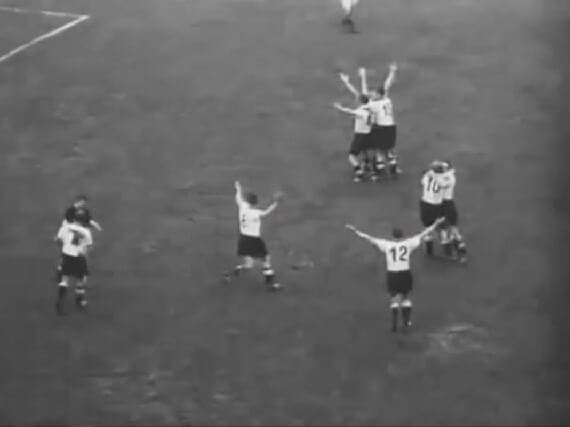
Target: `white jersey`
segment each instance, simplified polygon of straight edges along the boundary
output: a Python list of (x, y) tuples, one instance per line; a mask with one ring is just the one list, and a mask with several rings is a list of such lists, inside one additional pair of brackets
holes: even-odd
[(394, 110), (393, 108), (392, 101), (387, 97), (383, 97), (383, 98), (370, 102), (369, 106), (375, 116), (373, 122), (378, 126), (394, 126), (395, 124)]
[(87, 250), (93, 243), (92, 233), (88, 228), (72, 223), (66, 223), (61, 226), (56, 237), (62, 242), (62, 253), (69, 256), (76, 257), (81, 256), (86, 254)]
[(443, 191), (442, 189), (443, 195), (443, 201), (452, 201), (454, 198), (454, 194), (456, 183), (455, 169), (452, 169), (444, 173), (443, 178)]
[(238, 206), (239, 226), (239, 231), (241, 235), (253, 237), (261, 237), (261, 225), (262, 211), (258, 209), (252, 207), (248, 204), (244, 202), (240, 202)]
[(426, 203), (433, 205), (438, 205), (442, 203), (443, 199), (442, 176), (444, 174), (439, 174), (429, 169), (423, 176), (421, 180), (422, 191), (421, 200)]
[(358, 134), (366, 134), (370, 133), (371, 129), (371, 112), (368, 106), (363, 106), (356, 107), (354, 118), (354, 132)]
[(382, 239), (376, 239), (375, 243), (379, 250), (385, 254), (387, 267), (388, 272), (410, 271), (410, 258), (413, 251), (421, 246), (421, 238), (417, 236), (414, 237), (399, 241), (394, 241)]

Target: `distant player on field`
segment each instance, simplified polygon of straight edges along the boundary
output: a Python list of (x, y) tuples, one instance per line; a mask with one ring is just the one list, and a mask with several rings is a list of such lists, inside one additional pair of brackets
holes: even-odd
[(241, 274), (244, 271), (250, 270), (257, 262), (261, 264), (263, 274), (267, 288), (272, 291), (282, 289), (281, 285), (275, 281), (275, 273), (271, 263), (271, 258), (264, 241), (261, 237), (261, 226), (262, 219), (274, 211), (278, 205), (280, 194), (275, 195), (273, 203), (267, 208), (263, 210), (257, 207), (258, 199), (257, 195), (253, 193), (244, 194), (241, 184), (236, 181), (235, 186), (236, 193), (235, 199), (238, 209), (238, 220), (239, 232), (237, 252), (238, 256), (242, 259), (242, 262), (234, 268), (233, 272), (226, 274), (226, 281)]
[(410, 296), (413, 289), (413, 277), (410, 264), (410, 259), (412, 252), (421, 246), (422, 238), (433, 232), (438, 225), (444, 221), (444, 218), (439, 218), (429, 227), (422, 232), (415, 236), (410, 238), (405, 238), (401, 229), (395, 227), (392, 232), (393, 240), (384, 239), (373, 237), (360, 231), (350, 224), (345, 226), (352, 231), (358, 236), (366, 240), (376, 247), (385, 254), (387, 266), (387, 287), (390, 300), (390, 307), (392, 322), (392, 331), (397, 332), (400, 314), (402, 318), (404, 329), (408, 329), (411, 325), (412, 303)]
[(442, 190), (443, 196), (442, 209), (446, 220), (441, 234), (442, 245), (446, 256), (451, 257), (464, 264), (467, 259), (467, 248), (458, 226), (459, 220), (459, 214), (454, 199), (455, 187), (457, 182), (455, 169), (450, 161), (443, 162), (444, 170), (442, 182)]
[(371, 124), (370, 120), (371, 113), (367, 105), (370, 99), (365, 95), (359, 95), (360, 104), (357, 108), (353, 109), (342, 106), (340, 103), (335, 103), (334, 107), (340, 111), (354, 116), (354, 136), (349, 151), (348, 159), (354, 171), (354, 175), (353, 179), (356, 183), (362, 181), (366, 173), (365, 169), (364, 158), (365, 154), (369, 147)]
[[(66, 208), (63, 216), (62, 225), (74, 223), (76, 218), (80, 218), (82, 222), (81, 225), (88, 228), (93, 228), (99, 231), (103, 231), (99, 223), (93, 219), (88, 203), (88, 197), (84, 195), (78, 195), (70, 206)], [(60, 283), (62, 278), (61, 271), (61, 261), (56, 270), (56, 279), (57, 283)]]
[(59, 315), (65, 314), (63, 306), (67, 291), (72, 281), (75, 281), (76, 306), (79, 308), (85, 307), (87, 303), (86, 297), (85, 280), (88, 274), (87, 254), (93, 243), (92, 235), (90, 229), (84, 226), (87, 220), (85, 214), (79, 213), (72, 220), (61, 225), (56, 237), (56, 241), (61, 245), (61, 279), (58, 285), (58, 294), (56, 304), (56, 309)]
[[(398, 165), (398, 158), (395, 152), (397, 137), (397, 129), (393, 104), (390, 95), (390, 90), (395, 80), (397, 69), (397, 63), (390, 64), (388, 75), (382, 85), (370, 93), (370, 107), (373, 117), (373, 124), (371, 133), (372, 145), (376, 153), (375, 166), (375, 171), (378, 177), (383, 176), (387, 171), (389, 176), (396, 177), (401, 171)], [(359, 74), (361, 79), (362, 93), (369, 93), (366, 72), (366, 68), (359, 68)]]
[[(443, 207), (443, 175), (445, 168), (444, 164), (439, 161), (434, 161), (423, 175), (421, 179), (421, 192), (419, 208), (420, 210), (420, 218), (421, 222), (424, 227), (429, 227), (439, 218), (444, 216)], [(435, 232), (424, 235), (424, 239), (427, 255), (432, 256), (434, 252), (434, 248)]]
[(341, 22), (343, 27), (347, 32), (352, 33), (357, 33), (356, 26), (352, 18), (354, 8), (355, 8), (359, 1), (360, 0), (341, 0), (341, 5), (344, 12), (344, 16)]

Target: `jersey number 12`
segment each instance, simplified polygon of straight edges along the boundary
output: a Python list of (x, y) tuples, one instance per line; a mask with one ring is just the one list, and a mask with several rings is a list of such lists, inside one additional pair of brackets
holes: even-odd
[(408, 248), (404, 245), (400, 245), (402, 246), (396, 246), (390, 249), (390, 253), (392, 257), (393, 262), (402, 261), (400, 262), (405, 262), (407, 258), (408, 250)]

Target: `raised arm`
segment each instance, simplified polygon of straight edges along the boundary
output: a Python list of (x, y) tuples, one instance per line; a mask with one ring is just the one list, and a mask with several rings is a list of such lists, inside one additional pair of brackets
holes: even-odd
[(357, 98), (361, 95), (360, 94), (357, 89), (353, 86), (348, 75), (344, 73), (340, 73), (339, 75), (341, 80), (347, 89)]
[(366, 68), (363, 67), (359, 68), (358, 73), (360, 77), (361, 85), (361, 93), (363, 94), (367, 94), (369, 93), (368, 88), (367, 77), (367, 73)]
[(91, 226), (100, 232), (102, 231), (102, 228), (98, 222), (92, 219), (90, 222), (90, 226)]
[(239, 181), (235, 181), (235, 188), (236, 192), (235, 197), (236, 203), (238, 206), (244, 203), (243, 194), (243, 190), (241, 184), (240, 185)]
[(348, 223), (345, 227), (349, 230), (351, 231), (359, 237), (365, 240), (374, 245), (378, 245), (377, 244), (378, 239), (363, 232), (359, 230), (355, 227), (349, 224)]
[(277, 192), (274, 196), (274, 201), (264, 210), (261, 213), (262, 216), (266, 216), (273, 212), (277, 207), (281, 198), (282, 198), (282, 194), (281, 192)]
[(397, 70), (397, 66), (396, 63), (391, 63), (389, 67), (389, 71), (387, 76), (383, 84), (383, 87), (386, 94), (388, 94), (389, 91), (391, 87), (394, 82)]

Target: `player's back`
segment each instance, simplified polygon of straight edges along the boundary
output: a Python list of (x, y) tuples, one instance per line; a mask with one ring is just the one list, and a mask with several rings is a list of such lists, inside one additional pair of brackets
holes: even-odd
[(430, 169), (422, 175), (421, 184), (422, 190), (421, 199), (423, 202), (428, 203), (432, 205), (438, 205), (442, 203), (443, 197), (442, 174), (437, 173)]
[(456, 181), (455, 170), (451, 169), (443, 174), (442, 181), (443, 188), (442, 192), (442, 196), (444, 201), (450, 201), (454, 199), (454, 195), (457, 179)]
[(260, 237), (261, 233), (261, 223), (262, 211), (258, 209), (253, 207), (246, 203), (244, 203), (239, 206), (239, 228), (240, 234), (245, 236), (256, 237)]
[(355, 109), (355, 113), (354, 132), (361, 134), (366, 134), (370, 132), (372, 123), (372, 116), (371, 111), (367, 104), (359, 106)]
[(58, 232), (58, 237), (62, 243), (62, 252), (66, 255), (75, 257), (85, 255), (86, 252), (89, 246), (93, 243), (91, 231), (87, 228), (75, 223), (69, 223), (61, 226)]
[(410, 270), (410, 260), (412, 252), (421, 245), (421, 240), (418, 236), (399, 240), (380, 240), (377, 245), (382, 252), (384, 252), (386, 259), (387, 270), (390, 272), (405, 271)]
[(378, 126), (393, 126), (395, 122), (394, 112), (392, 102), (390, 98), (386, 96), (385, 97), (371, 101), (369, 105), (374, 115), (374, 123)]

